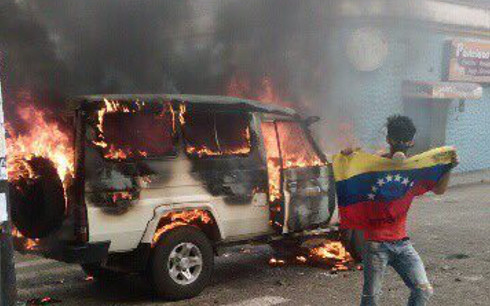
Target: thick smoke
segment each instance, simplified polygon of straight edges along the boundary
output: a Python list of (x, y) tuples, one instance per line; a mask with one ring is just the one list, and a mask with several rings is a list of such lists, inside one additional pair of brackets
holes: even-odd
[(5, 51), (4, 58), (3, 80), (6, 90), (5, 101), (11, 107), (21, 103), (25, 92), (33, 96), (28, 103), (36, 103), (48, 106), (55, 105), (60, 109), (64, 97), (83, 94), (122, 93), (163, 93), (228, 94), (228, 86), (233, 78), (245, 79), (250, 85), (249, 98), (256, 98), (265, 78), (269, 79), (282, 100), (288, 101), (304, 114), (325, 112), (329, 71), (325, 45), (330, 17), (330, 1), (254, 0), (169, 1), (97, 0), (72, 1), (46, 0), (40, 1), (2, 0), (2, 17), (0, 21), (0, 40)]

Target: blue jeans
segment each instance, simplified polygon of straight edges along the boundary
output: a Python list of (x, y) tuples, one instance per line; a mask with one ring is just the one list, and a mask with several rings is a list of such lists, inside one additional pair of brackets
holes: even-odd
[(415, 306), (426, 305), (430, 297), (434, 292), (428, 280), (423, 263), (419, 255), (409, 240), (400, 240), (392, 242), (382, 242), (366, 241), (364, 248), (363, 262), (364, 264), (364, 282), (361, 306), (379, 305), (379, 300), (381, 293), (382, 283), (385, 271), (388, 265), (391, 265), (400, 276), (411, 291), (408, 303), (409, 306)]

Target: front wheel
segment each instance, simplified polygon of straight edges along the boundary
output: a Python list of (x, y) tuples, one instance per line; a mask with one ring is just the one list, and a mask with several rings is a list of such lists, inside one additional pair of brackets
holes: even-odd
[(214, 260), (213, 248), (209, 240), (203, 232), (196, 228), (189, 226), (185, 226), (172, 230), (161, 237), (153, 251), (149, 274), (155, 290), (158, 295), (166, 299), (175, 300), (187, 299), (199, 295), (209, 282), (213, 270)]

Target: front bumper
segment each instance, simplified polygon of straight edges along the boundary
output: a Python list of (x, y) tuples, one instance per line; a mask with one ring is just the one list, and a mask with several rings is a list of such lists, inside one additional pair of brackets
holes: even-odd
[(101, 262), (107, 259), (110, 242), (102, 242), (79, 244), (74, 244), (70, 242), (62, 242), (62, 241), (55, 243), (42, 241), (35, 245), (27, 248), (23, 238), (14, 238), (14, 246), (17, 251), (23, 254), (32, 254), (59, 261), (69, 263), (76, 263), (80, 264)]

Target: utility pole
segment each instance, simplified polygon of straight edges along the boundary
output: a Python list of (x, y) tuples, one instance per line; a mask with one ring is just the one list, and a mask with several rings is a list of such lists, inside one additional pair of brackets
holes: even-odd
[(6, 159), (6, 147), (4, 123), (3, 102), (1, 91), (1, 82), (0, 84), (0, 306), (11, 306), (15, 305), (17, 292), (16, 289), (16, 281), (14, 264), (13, 259), (13, 246), (12, 244), (10, 210), (8, 198), (7, 164)]

